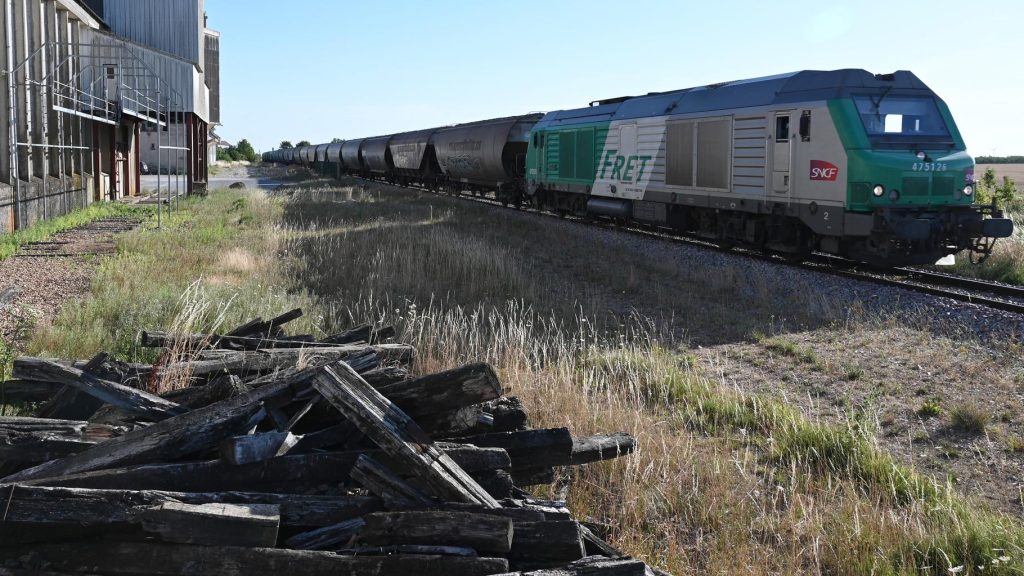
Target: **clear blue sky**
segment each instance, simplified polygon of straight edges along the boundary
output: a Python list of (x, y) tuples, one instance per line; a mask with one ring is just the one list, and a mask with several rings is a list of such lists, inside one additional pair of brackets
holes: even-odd
[(948, 102), (973, 154), (1024, 154), (1024, 5), (1010, 1), (764, 1), (564, 0), (471, 1), (467, 0), (205, 0), (210, 26), (221, 31), (222, 137), (232, 142), (247, 137), (259, 151), (270, 150), (283, 140), (318, 142), (388, 133), (529, 112), (579, 107), (599, 98), (674, 89), (805, 69), (864, 68), (876, 73), (904, 69), (913, 71)]

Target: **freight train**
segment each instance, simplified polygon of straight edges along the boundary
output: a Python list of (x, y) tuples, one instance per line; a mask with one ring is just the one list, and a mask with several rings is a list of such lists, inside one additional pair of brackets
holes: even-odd
[(598, 100), (583, 108), (504, 118), (265, 153), (264, 161), (303, 164), (337, 176), (346, 174), (451, 193), (485, 195), (508, 205), (526, 205), (554, 212), (649, 225), (712, 240), (720, 245), (753, 247), (799, 259), (817, 250), (885, 267), (929, 263), (965, 250), (982, 257), (990, 255), (995, 239), (1011, 236), (1013, 225), (995, 205), (975, 205), (974, 163), (946, 104), (910, 71), (874, 75), (862, 69), (807, 71), (645, 95)]

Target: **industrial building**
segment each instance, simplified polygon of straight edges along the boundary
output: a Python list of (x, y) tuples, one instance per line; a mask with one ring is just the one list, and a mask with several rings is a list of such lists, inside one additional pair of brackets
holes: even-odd
[(9, 232), (101, 200), (114, 200), (142, 193), (141, 162), (154, 171), (174, 176), (162, 181), (177, 193), (189, 193), (206, 186), (209, 161), (207, 145), (211, 127), (219, 121), (219, 34), (207, 28), (203, 0), (0, 0), (0, 67), (0, 100), (6, 108), (0, 116), (0, 232)]

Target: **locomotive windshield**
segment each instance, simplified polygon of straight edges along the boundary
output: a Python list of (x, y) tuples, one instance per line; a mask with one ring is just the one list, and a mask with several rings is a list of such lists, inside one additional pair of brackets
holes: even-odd
[(940, 113), (934, 99), (930, 97), (914, 96), (888, 96), (883, 94), (875, 96), (869, 95), (854, 96), (854, 101), (868, 136), (874, 139), (905, 142), (919, 140), (931, 142), (938, 140), (950, 141), (950, 134), (944, 119)]

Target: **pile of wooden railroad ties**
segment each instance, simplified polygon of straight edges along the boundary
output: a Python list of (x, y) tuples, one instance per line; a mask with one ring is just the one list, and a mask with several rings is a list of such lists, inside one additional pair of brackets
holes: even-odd
[(390, 341), (395, 331), (364, 326), (318, 341), (308, 336), (287, 336), (281, 326), (303, 314), (297, 310), (269, 320), (256, 319), (224, 335), (141, 333), (142, 346), (167, 349), (155, 365), (127, 364), (102, 353), (88, 362), (26, 357), (15, 360), (12, 380), (3, 384), (1, 401), (42, 402), (37, 417), (0, 417), (0, 574), (143, 574), (464, 575), (519, 574), (639, 575), (660, 573), (606, 544), (602, 525), (576, 521), (561, 501), (537, 501), (521, 488), (550, 483), (557, 469), (618, 457), (633, 451), (634, 439), (623, 433), (573, 439), (567, 429), (530, 429), (520, 400), (506, 396), (492, 367), (477, 363), (415, 379), (408, 376), (415, 349)]

